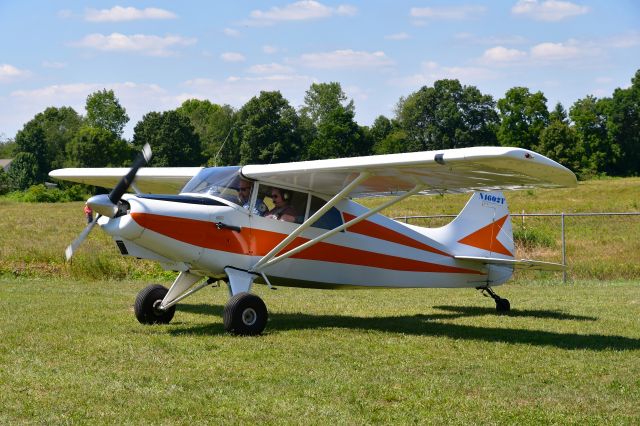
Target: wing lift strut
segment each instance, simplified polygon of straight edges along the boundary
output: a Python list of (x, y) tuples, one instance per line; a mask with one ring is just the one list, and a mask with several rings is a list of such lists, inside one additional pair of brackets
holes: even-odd
[(399, 202), (404, 199), (419, 192), (426, 187), (422, 184), (417, 184), (414, 188), (409, 191), (397, 196), (375, 208), (368, 211), (345, 223), (340, 226), (326, 232), (321, 235), (283, 253), (279, 254), (303, 232), (316, 222), (323, 215), (337, 204), (370, 176), (369, 172), (361, 172), (353, 181), (331, 199), (320, 209), (268, 253), (259, 260), (248, 272), (261, 275), (270, 287), (271, 286), (264, 272), (265, 269), (302, 251), (362, 221), (384, 209)]

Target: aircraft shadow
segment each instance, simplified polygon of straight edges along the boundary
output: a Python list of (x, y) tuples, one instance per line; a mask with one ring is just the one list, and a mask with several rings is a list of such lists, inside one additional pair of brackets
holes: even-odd
[[(379, 317), (359, 317), (344, 315), (312, 315), (300, 313), (270, 313), (269, 322), (266, 333), (276, 333), (291, 330), (333, 328), (376, 330), (384, 332), (422, 336), (430, 336), (479, 341), (546, 346), (572, 350), (640, 350), (640, 339), (611, 335), (564, 333), (550, 332), (541, 330), (500, 328), (444, 323), (440, 320), (489, 315), (497, 315), (493, 308), (437, 306), (437, 309), (450, 311), (450, 314), (422, 314), (407, 316)], [(523, 310), (513, 310), (507, 316), (512, 317), (527, 317), (563, 320), (594, 321), (598, 318), (571, 315), (555, 311)], [(170, 327), (168, 333), (176, 335), (217, 335), (225, 332), (221, 323), (188, 327)], [(176, 310), (198, 314), (222, 316), (223, 306), (180, 304)]]

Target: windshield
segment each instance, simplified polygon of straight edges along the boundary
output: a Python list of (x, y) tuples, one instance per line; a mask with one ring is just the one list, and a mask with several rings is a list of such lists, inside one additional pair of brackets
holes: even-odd
[(230, 166), (226, 167), (220, 167), (206, 168), (202, 170), (187, 183), (180, 193), (194, 193), (207, 194), (217, 196), (232, 202), (236, 204), (240, 204), (240, 202), (238, 190), (241, 182), (239, 166)]

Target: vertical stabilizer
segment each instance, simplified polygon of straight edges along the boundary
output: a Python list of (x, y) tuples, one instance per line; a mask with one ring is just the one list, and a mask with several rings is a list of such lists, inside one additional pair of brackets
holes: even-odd
[(506, 259), (513, 259), (515, 253), (510, 216), (505, 198), (502, 192), (475, 192), (457, 217), (449, 224), (438, 230), (438, 239), (451, 248), (452, 254), (459, 256), (473, 256)]

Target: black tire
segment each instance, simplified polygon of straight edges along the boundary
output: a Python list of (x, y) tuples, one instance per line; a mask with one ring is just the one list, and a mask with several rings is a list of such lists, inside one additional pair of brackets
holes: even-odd
[(224, 329), (228, 332), (240, 335), (257, 335), (261, 334), (266, 326), (268, 318), (268, 312), (265, 303), (257, 295), (244, 292), (231, 297), (224, 308), (223, 317)]
[(139, 292), (136, 298), (134, 306), (135, 315), (138, 321), (142, 324), (168, 324), (172, 319), (175, 313), (175, 305), (164, 311), (157, 309), (157, 307), (164, 298), (168, 292), (168, 289), (163, 286), (155, 284), (156, 285), (150, 285)]
[(498, 313), (506, 313), (510, 311), (510, 303), (507, 299), (501, 298), (496, 300), (496, 309)]

